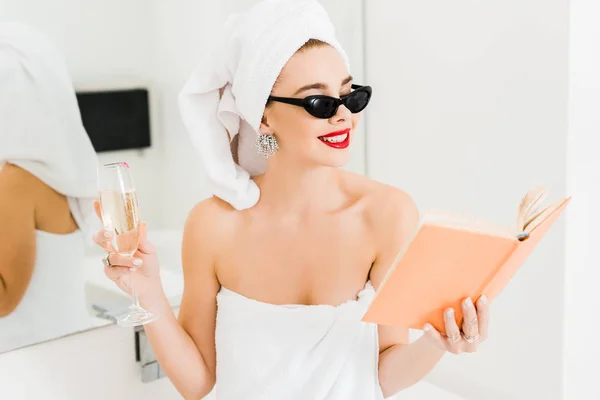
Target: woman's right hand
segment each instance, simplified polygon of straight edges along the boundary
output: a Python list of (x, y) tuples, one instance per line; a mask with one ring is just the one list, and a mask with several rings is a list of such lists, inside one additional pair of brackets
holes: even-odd
[[(146, 303), (155, 301), (162, 296), (162, 286), (160, 278), (160, 270), (158, 257), (154, 246), (147, 240), (146, 229), (146, 224), (142, 222), (140, 225), (140, 236), (137, 252), (131, 257), (119, 255), (112, 245), (112, 241), (114, 233), (106, 230), (100, 230), (95, 233), (93, 237), (94, 242), (104, 249), (109, 254), (108, 259), (110, 266), (104, 267), (104, 273), (110, 279), (122, 290), (132, 297), (131, 282), (130, 278), (134, 280), (136, 290), (141, 306), (146, 308)], [(97, 215), (102, 221), (100, 203), (95, 200), (94, 207)]]

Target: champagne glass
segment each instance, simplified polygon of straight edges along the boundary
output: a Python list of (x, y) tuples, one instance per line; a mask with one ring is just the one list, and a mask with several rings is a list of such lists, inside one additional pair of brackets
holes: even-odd
[[(118, 254), (130, 257), (134, 255), (139, 245), (140, 229), (140, 216), (138, 202), (134, 184), (130, 174), (128, 164), (124, 162), (117, 162), (104, 165), (98, 168), (98, 182), (100, 195), (101, 211), (104, 228), (113, 233), (112, 244)], [(116, 320), (118, 324), (124, 326), (139, 326), (154, 321), (159, 316), (142, 308), (139, 303), (132, 272), (130, 272), (130, 283), (132, 290), (133, 303), (130, 307), (129, 312)]]

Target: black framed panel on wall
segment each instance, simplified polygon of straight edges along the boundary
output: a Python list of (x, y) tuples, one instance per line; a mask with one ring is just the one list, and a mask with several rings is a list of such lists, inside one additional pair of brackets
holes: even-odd
[(149, 97), (147, 89), (138, 89), (89, 91), (80, 91), (76, 94), (83, 124), (97, 153), (103, 152), (130, 149), (141, 149), (151, 147)]

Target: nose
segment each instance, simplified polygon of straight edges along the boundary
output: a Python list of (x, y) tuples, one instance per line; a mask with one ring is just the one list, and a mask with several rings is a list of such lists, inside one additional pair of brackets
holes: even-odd
[(330, 122), (334, 124), (347, 121), (351, 119), (352, 114), (344, 104), (341, 104), (338, 108), (336, 113), (332, 118), (331, 116)]

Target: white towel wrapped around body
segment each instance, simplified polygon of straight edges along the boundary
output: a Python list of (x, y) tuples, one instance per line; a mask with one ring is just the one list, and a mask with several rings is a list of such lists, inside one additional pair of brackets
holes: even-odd
[(377, 325), (360, 321), (374, 295), (374, 288), (368, 281), (356, 298), (337, 306), (325, 305), (275, 305), (250, 299), (225, 288), (221, 289), (217, 297), (218, 305), (216, 332), (217, 369), (216, 399), (221, 400), (308, 400), (380, 400), (384, 398), (378, 380), (378, 346)]

